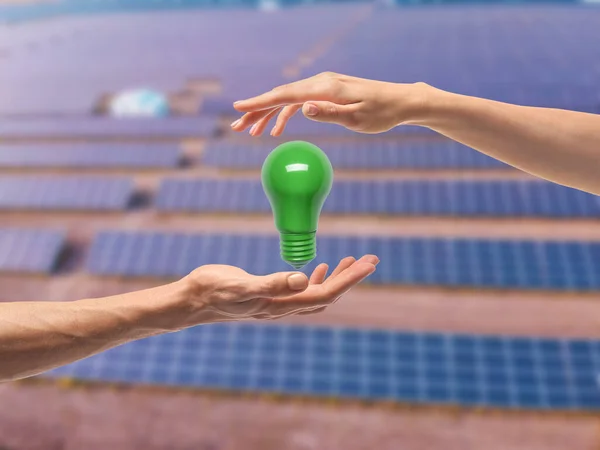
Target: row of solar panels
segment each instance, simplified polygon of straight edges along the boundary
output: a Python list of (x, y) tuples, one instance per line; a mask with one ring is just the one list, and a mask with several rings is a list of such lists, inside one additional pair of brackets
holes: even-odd
[[(592, 291), (600, 289), (600, 242), (559, 242), (507, 240), (365, 237), (341, 237), (323, 236), (318, 239), (318, 258), (306, 268), (310, 271), (318, 262), (325, 262), (332, 266), (348, 255), (358, 256), (371, 253), (380, 256), (382, 263), (368, 281), (373, 284), (396, 285), (467, 286), (481, 288), (570, 290), (577, 291)], [(172, 277), (182, 276), (199, 266), (207, 264), (226, 264), (241, 267), (253, 273), (263, 274), (290, 269), (279, 257), (279, 240), (273, 236), (189, 234), (115, 231), (99, 233), (93, 243), (87, 269), (97, 275)]]
[[(459, 180), (403, 181), (349, 181), (343, 180), (335, 183), (324, 207), (324, 213), (341, 214), (399, 215), (524, 217), (565, 217), (594, 218), (600, 216), (600, 203), (596, 196), (569, 188), (542, 181), (463, 181)], [(113, 211), (126, 210), (132, 203), (136, 193), (133, 179), (129, 177), (52, 177), (10, 176), (0, 179), (0, 210), (56, 210)], [(259, 181), (250, 180), (194, 179), (165, 179), (160, 185), (155, 202), (157, 210), (164, 213), (194, 212), (199, 213), (270, 213), (270, 207)]]
[(131, 203), (135, 192), (133, 179), (125, 177), (85, 177), (43, 178), (27, 176), (29, 177), (10, 177), (0, 178), (0, 210), (56, 210), (111, 211), (125, 210)]
[[(217, 117), (201, 116), (133, 119), (135, 118), (117, 119), (103, 117), (83, 116), (68, 118), (41, 118), (33, 119), (11, 118), (1, 118), (0, 123), (0, 134), (5, 138), (97, 138), (117, 137), (150, 138), (164, 137), (175, 138), (198, 137), (212, 137), (222, 130)], [(337, 125), (321, 124), (305, 120), (296, 122), (296, 126), (290, 127), (287, 134), (292, 135), (321, 136), (350, 134), (354, 133)], [(429, 134), (434, 133), (424, 128), (406, 126), (398, 127), (391, 131), (392, 134)]]
[[(342, 214), (399, 215), (464, 216), (531, 216), (554, 217), (597, 217), (600, 213), (600, 203), (596, 196), (573, 189), (542, 181), (463, 181), (459, 180), (401, 181), (351, 181), (344, 180), (335, 182), (322, 210), (326, 213)], [(156, 202), (157, 209), (162, 212), (251, 212), (270, 213), (270, 206), (259, 181), (249, 180), (165, 179), (160, 187)]]
[[(600, 290), (600, 242), (582, 242), (424, 238), (350, 237), (321, 236), (318, 240), (318, 258), (306, 268), (310, 271), (317, 263), (326, 262), (332, 266), (348, 255), (376, 254), (382, 259), (378, 270), (368, 279), (368, 283), (388, 285), (418, 285), (512, 289), (529, 289), (591, 291)], [(86, 267), (90, 273), (101, 276), (112, 276), (173, 278), (183, 276), (199, 266), (207, 264), (227, 264), (241, 267), (253, 273), (262, 274), (290, 269), (279, 259), (279, 242), (275, 236), (204, 234), (197, 235), (174, 233), (106, 231), (98, 234), (94, 240)], [(51, 272), (65, 242), (63, 233), (57, 231), (0, 229), (0, 271), (15, 272)]]
[[(450, 169), (459, 168), (480, 169), (509, 168), (505, 164), (462, 145), (446, 140), (419, 140), (411, 142), (378, 139), (366, 140), (361, 139), (347, 142), (316, 142), (328, 155), (335, 169)], [(44, 145), (36, 144), (0, 144), (0, 168), (64, 168), (175, 168), (181, 164), (182, 153), (178, 144), (103, 144), (60, 144)], [(240, 169), (256, 169), (260, 168), (268, 154), (277, 145), (244, 141), (216, 141), (208, 142), (201, 160), (202, 164), (213, 167)]]
[(86, 380), (183, 386), (351, 399), (388, 400), (413, 404), (454, 405), (510, 409), (568, 410), (600, 410), (600, 389), (598, 383), (600, 368), (600, 342), (596, 340), (570, 340), (482, 335), (468, 335), (318, 327), (217, 324), (197, 327), (131, 343), (47, 373), (51, 377), (73, 377)]
[(178, 167), (181, 163), (182, 153), (180, 146), (176, 144), (134, 144), (86, 143), (84, 144), (0, 144), (0, 168), (16, 169), (27, 168), (160, 168), (166, 169)]

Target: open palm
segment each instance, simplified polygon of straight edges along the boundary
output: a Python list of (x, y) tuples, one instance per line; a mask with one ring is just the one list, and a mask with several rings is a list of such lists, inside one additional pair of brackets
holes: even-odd
[[(375, 255), (366, 255), (358, 260), (352, 257), (344, 258), (327, 278), (328, 265), (320, 263), (308, 279), (304, 274), (296, 272), (279, 273), (263, 276), (252, 275), (239, 268), (225, 265), (209, 265), (198, 268), (189, 275), (198, 287), (197, 301), (210, 308), (224, 320), (236, 320), (248, 318), (265, 319), (275, 319), (293, 314), (305, 314), (321, 311), (341, 297), (345, 293), (375, 271), (375, 267), (379, 260)], [(291, 277), (295, 277), (294, 289), (290, 288), (288, 281)]]

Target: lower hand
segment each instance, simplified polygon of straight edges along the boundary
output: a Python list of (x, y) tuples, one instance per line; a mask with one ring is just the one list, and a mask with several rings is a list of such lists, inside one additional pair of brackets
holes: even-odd
[(181, 281), (186, 285), (186, 295), (182, 296), (185, 303), (182, 328), (204, 323), (249, 319), (275, 319), (294, 314), (319, 312), (337, 300), (345, 293), (375, 271), (375, 267), (379, 260), (375, 255), (365, 255), (357, 261), (352, 257), (344, 258), (328, 278), (326, 277), (328, 266), (324, 264), (319, 265), (309, 277), (299, 272), (285, 272), (262, 276), (254, 276), (236, 267), (221, 265), (206, 265), (195, 270)]
[(425, 96), (428, 86), (422, 83), (412, 84), (400, 84), (369, 80), (327, 72), (309, 78), (275, 88), (271, 91), (256, 97), (234, 103), (234, 107), (245, 115), (231, 125), (234, 131), (242, 131), (251, 126), (250, 135), (255, 136), (261, 135), (271, 120), (277, 118), (271, 133), (272, 137), (281, 135), (291, 117), (301, 110), (305, 117), (314, 121), (335, 123), (357, 132), (374, 134), (387, 131), (401, 124), (408, 124), (414, 118), (418, 118), (424, 108)]

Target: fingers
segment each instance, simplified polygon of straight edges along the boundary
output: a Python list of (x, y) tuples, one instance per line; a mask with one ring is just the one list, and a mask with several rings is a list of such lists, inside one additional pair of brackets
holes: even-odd
[(280, 136), (283, 132), (287, 124), (292, 117), (303, 107), (300, 103), (295, 105), (289, 105), (283, 108), (277, 119), (276, 123), (271, 132), (271, 136)]
[(279, 115), (277, 119), (276, 123), (271, 132), (271, 136), (280, 136), (283, 132), (287, 124), (292, 117), (301, 109), (302, 105), (300, 103), (295, 105), (289, 105), (285, 107)]
[(271, 132), (271, 136), (278, 136), (282, 134), (288, 122), (294, 114), (301, 109), (302, 105), (288, 105), (283, 108), (279, 107), (248, 113), (247, 113), (238, 120), (232, 123), (231, 126), (234, 131), (240, 132), (252, 125), (250, 132), (251, 136), (257, 136), (261, 134), (270, 120), (279, 112), (276, 123)]
[(369, 255), (365, 255), (360, 258), (357, 262), (360, 263), (370, 263), (376, 266), (380, 261), (379, 258), (375, 255), (371, 255), (370, 253)]
[(328, 303), (333, 301), (344, 294), (371, 274), (377, 269), (374, 264), (367, 262), (356, 262), (327, 283), (322, 285), (324, 291), (321, 295), (324, 302)]
[[(353, 263), (339, 272), (336, 276), (331, 276), (322, 284), (311, 285), (302, 293), (288, 297), (274, 299), (270, 305), (277, 314), (282, 314), (288, 311), (299, 311), (328, 305), (334, 301), (375, 271), (378, 258), (372, 255), (368, 255)], [(347, 261), (344, 265), (352, 260), (345, 258)]]
[(350, 256), (342, 259), (336, 268), (327, 279), (324, 283), (328, 283), (345, 270), (349, 267), (356, 262), (358, 263), (368, 263), (372, 264), (376, 266), (379, 262), (379, 258), (374, 255), (365, 255), (356, 261), (355, 258)]
[(352, 264), (356, 262), (355, 258), (351, 256), (342, 259), (338, 265), (331, 274), (329, 278), (327, 279), (331, 279), (336, 277), (340, 273), (344, 270), (351, 266)]
[(269, 114), (274, 110), (278, 110), (280, 108), (271, 108), (269, 109), (252, 112), (246, 114), (239, 119), (235, 121), (231, 124), (231, 128), (235, 131), (239, 132), (244, 130), (262, 119)]
[[(338, 275), (358, 261), (353, 257), (349, 256), (341, 260), (339, 264), (327, 279), (326, 282), (329, 282), (333, 279)], [(379, 262), (379, 258), (374, 255), (365, 255), (358, 260), (359, 263), (364, 263), (362, 262), (370, 263), (376, 266)], [(297, 314), (301, 315), (311, 315), (320, 313), (326, 310), (327, 306), (322, 306), (317, 308), (307, 309), (302, 311)], [(319, 265), (313, 274), (313, 276), (320, 267)], [(338, 297), (331, 302), (332, 303), (336, 301)], [(311, 285), (313, 279), (311, 275)], [(326, 271), (322, 274), (325, 276)], [(316, 284), (321, 284), (319, 283), (313, 283)]]
[[(369, 263), (374, 265), (375, 267), (379, 263), (379, 259), (377, 256), (373, 255), (364, 255), (364, 256), (360, 258), (357, 262), (358, 263)], [(338, 301), (340, 297), (337, 297), (332, 301), (329, 303), (332, 304)], [(330, 281), (333, 277), (329, 277), (326, 281), (326, 283)]]
[(322, 284), (325, 279), (327, 272), (328, 268), (328, 264), (319, 264), (315, 269), (312, 274), (309, 280), (309, 284), (313, 285), (314, 284)]
[(309, 284), (309, 281), (305, 274), (298, 272), (284, 272), (261, 276), (253, 276), (251, 281), (248, 286), (248, 298), (272, 298), (292, 295), (306, 290)]
[(234, 103), (235, 109), (241, 112), (249, 112), (262, 110), (292, 104), (299, 104), (309, 101), (330, 101), (343, 103), (345, 99), (343, 86), (338, 75), (332, 74), (321, 74), (316, 76), (281, 86), (261, 95)]
[(266, 116), (253, 125), (249, 133), (252, 136), (259, 136), (261, 135), (271, 119), (277, 114), (278, 114), (281, 108), (275, 108), (269, 112)]
[(270, 134), (273, 136), (279, 136), (283, 133), (288, 122), (301, 109), (303, 114), (308, 119), (319, 122), (337, 124), (349, 128), (355, 128), (359, 124), (356, 115), (359, 108), (357, 103), (342, 105), (326, 101), (311, 101), (303, 104), (291, 104), (284, 107), (278, 106), (262, 110), (246, 113), (238, 120), (231, 124), (232, 130), (240, 132), (253, 125), (250, 133), (253, 137), (261, 134), (270, 120), (280, 111), (275, 124)]

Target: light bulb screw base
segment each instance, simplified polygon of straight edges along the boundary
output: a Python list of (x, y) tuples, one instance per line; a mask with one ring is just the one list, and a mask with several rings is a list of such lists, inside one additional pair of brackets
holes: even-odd
[(316, 258), (316, 232), (311, 232), (309, 233), (280, 233), (280, 240), (281, 258), (287, 263), (291, 265), (294, 269), (299, 270)]

